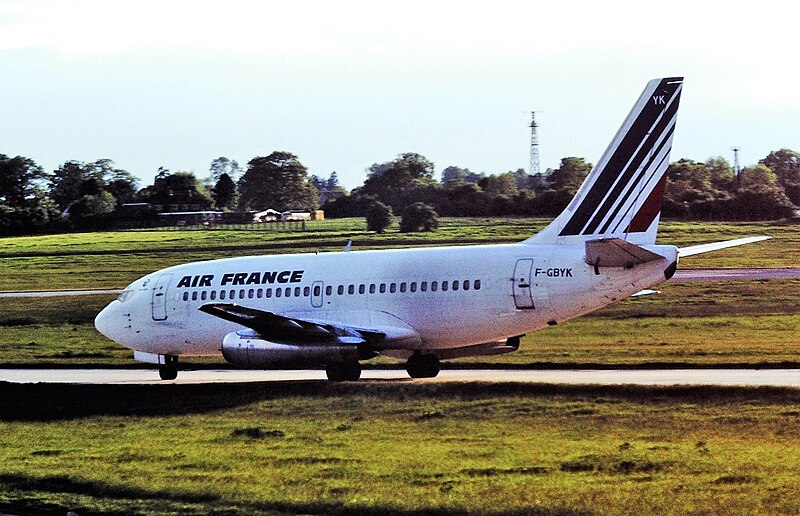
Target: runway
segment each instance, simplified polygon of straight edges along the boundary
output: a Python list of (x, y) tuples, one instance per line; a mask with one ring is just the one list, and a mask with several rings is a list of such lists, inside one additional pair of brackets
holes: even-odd
[[(703, 385), (800, 387), (800, 369), (730, 369), (612, 370), (443, 370), (437, 378), (412, 381), (404, 370), (370, 369), (363, 372), (361, 381), (438, 382), (501, 382), (582, 385)], [(184, 384), (310, 381), (327, 379), (323, 370), (296, 370), (274, 371), (248, 370), (212, 370), (180, 371), (177, 381), (161, 382), (155, 369), (0, 369), (0, 382), (27, 383), (108, 384)]]
[[(678, 270), (673, 278), (668, 281), (677, 282), (745, 280), (790, 279), (800, 278), (800, 268), (777, 268), (775, 269), (712, 269)], [(86, 290), (38, 291), (4, 292), (0, 292), (0, 298), (68, 297), (90, 295), (115, 295), (121, 293), (121, 289), (90, 289)]]

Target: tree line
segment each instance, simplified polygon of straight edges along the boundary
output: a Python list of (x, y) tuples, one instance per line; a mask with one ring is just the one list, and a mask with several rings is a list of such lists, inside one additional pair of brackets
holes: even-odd
[[(445, 168), (439, 181), (433, 178), (433, 164), (420, 154), (400, 154), (395, 160), (370, 166), (365, 183), (346, 196), (326, 203), (323, 207), (327, 217), (366, 216), (377, 201), (398, 213), (411, 204), (421, 202), (433, 208), (441, 216), (555, 216), (566, 207), (592, 168), (592, 164), (579, 157), (562, 158), (559, 166), (540, 176), (527, 175), (524, 170), (488, 175), (453, 166)], [(737, 175), (728, 162), (718, 157), (702, 162), (683, 159), (671, 164), (667, 169), (662, 215), (667, 218), (690, 220), (728, 220), (732, 221), (771, 220), (793, 217), (800, 202), (800, 153), (786, 148), (770, 153), (756, 165), (742, 169)]]
[[(191, 210), (238, 210), (242, 211), (316, 209), (321, 193), (337, 193), (322, 206), (327, 217), (367, 216), (391, 222), (392, 215), (408, 212), (409, 228), (435, 229), (435, 216), (556, 216), (567, 204), (593, 166), (580, 157), (563, 157), (558, 167), (541, 176), (531, 176), (521, 169), (498, 174), (477, 173), (452, 165), (443, 170), (440, 181), (434, 178), (434, 164), (419, 153), (403, 153), (393, 160), (369, 166), (364, 184), (347, 193), (340, 185), (335, 171), (327, 179), (312, 175), (293, 153), (277, 151), (250, 160), (243, 171), (236, 161), (223, 157), (212, 160), (208, 177), (201, 181), (192, 172), (174, 172), (160, 167), (153, 184), (139, 189), (139, 179), (107, 158), (91, 162), (68, 161), (49, 173), (28, 157), (0, 155), (0, 235), (12, 235), (75, 229), (99, 229), (113, 227), (126, 215), (123, 206), (143, 202), (153, 206), (183, 206)], [(800, 153), (786, 148), (770, 153), (755, 166), (744, 168), (737, 175), (726, 159), (711, 158), (704, 162), (681, 159), (668, 167), (663, 209), (663, 217), (694, 220), (770, 220), (792, 217), (800, 200)]]

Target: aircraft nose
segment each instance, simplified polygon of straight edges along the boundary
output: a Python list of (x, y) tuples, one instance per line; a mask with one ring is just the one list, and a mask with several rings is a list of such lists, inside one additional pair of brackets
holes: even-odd
[(120, 302), (115, 300), (104, 308), (96, 317), (94, 322), (95, 324), (95, 328), (103, 335), (112, 340), (116, 340), (114, 337), (116, 325), (114, 316), (117, 310), (117, 306)]

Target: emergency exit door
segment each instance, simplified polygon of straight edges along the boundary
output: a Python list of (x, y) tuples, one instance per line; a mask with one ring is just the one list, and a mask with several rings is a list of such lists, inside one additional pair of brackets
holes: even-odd
[(512, 280), (512, 285), (514, 301), (517, 309), (535, 309), (533, 300), (531, 276), (533, 265), (533, 259), (519, 259), (516, 263), (514, 273)]

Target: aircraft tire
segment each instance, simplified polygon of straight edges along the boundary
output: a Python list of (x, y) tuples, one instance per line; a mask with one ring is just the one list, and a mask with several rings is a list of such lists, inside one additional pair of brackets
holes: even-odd
[(326, 366), (326, 374), (329, 381), (359, 381), (362, 369), (360, 363), (356, 361), (354, 362), (349, 362), (331, 363)]
[(437, 376), (440, 371), (440, 362), (437, 356), (433, 354), (413, 354), (408, 360), (406, 367), (408, 373), (411, 378), (432, 378)]
[(166, 381), (169, 380), (176, 380), (178, 373), (177, 367), (169, 365), (166, 365), (159, 368), (159, 375), (161, 379)]

